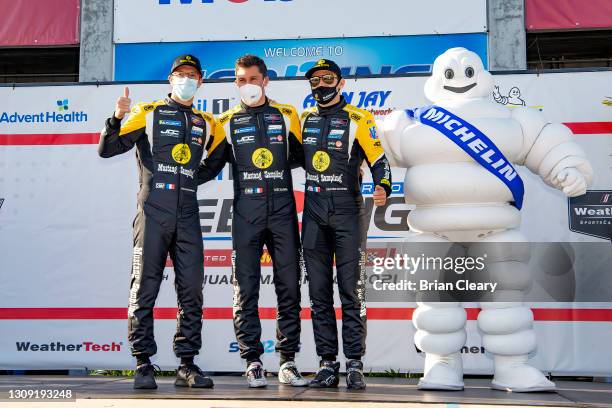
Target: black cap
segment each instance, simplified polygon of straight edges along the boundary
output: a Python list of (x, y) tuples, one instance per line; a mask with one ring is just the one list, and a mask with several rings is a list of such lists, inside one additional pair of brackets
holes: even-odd
[(319, 59), (315, 64), (315, 65), (308, 70), (305, 75), (308, 80), (313, 76), (313, 73), (319, 70), (328, 70), (335, 73), (341, 79), (342, 75), (340, 68), (334, 61), (326, 59)]
[(178, 67), (188, 65), (186, 66), (191, 66), (197, 69), (202, 77), (202, 69), (201, 64), (198, 58), (192, 55), (186, 54), (188, 55), (182, 55), (177, 57), (174, 61), (172, 66), (171, 73), (175, 71)]

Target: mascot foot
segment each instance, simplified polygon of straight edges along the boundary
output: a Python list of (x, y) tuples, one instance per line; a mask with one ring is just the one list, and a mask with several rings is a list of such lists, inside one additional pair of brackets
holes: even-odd
[(425, 363), (425, 373), (418, 383), (417, 388), (421, 390), (437, 390), (460, 391), (464, 389), (461, 353), (457, 352), (446, 356), (440, 356), (427, 353)]
[(491, 386), (493, 389), (512, 392), (531, 392), (552, 391), (556, 390), (556, 385), (547, 379), (541, 371), (531, 366), (527, 362), (527, 355), (523, 356), (495, 356), (495, 373)]

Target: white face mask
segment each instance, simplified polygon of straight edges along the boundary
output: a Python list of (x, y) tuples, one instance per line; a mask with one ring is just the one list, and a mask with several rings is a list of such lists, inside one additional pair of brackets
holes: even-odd
[(248, 106), (253, 106), (257, 104), (261, 98), (263, 94), (263, 90), (261, 86), (252, 84), (246, 84), (239, 87), (239, 92), (241, 100)]
[(183, 101), (187, 101), (193, 98), (197, 92), (198, 86), (198, 82), (194, 79), (189, 78), (185, 77), (186, 78), (177, 78), (173, 79), (172, 84), (172, 89), (174, 94)]

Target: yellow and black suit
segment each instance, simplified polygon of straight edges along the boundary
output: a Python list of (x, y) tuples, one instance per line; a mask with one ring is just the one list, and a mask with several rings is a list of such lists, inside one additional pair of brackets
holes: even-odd
[(258, 311), (258, 303), (261, 273), (261, 258), (264, 244), (271, 255), (273, 266), (273, 277), (278, 305), (276, 350), (284, 357), (291, 357), (299, 350), (300, 336), (300, 281), (302, 273), (301, 253), (297, 215), (292, 183), (291, 168), (303, 165), (300, 122), (294, 107), (267, 101), (261, 106), (252, 108), (241, 104), (219, 116), (214, 136), (226, 138), (209, 155), (205, 162), (205, 179), (213, 179), (227, 161), (231, 163), (234, 182), (233, 216), (232, 223), (234, 306), (234, 325), (241, 356), (249, 362), (257, 360), (264, 351), (261, 342), (261, 327)]
[(175, 281), (179, 309), (177, 329), (174, 339), (174, 352), (179, 357), (189, 357), (198, 354), (201, 344), (203, 293), (203, 248), (198, 205), (196, 194), (198, 183), (198, 170), (204, 150), (213, 147), (215, 138), (211, 135), (216, 123), (211, 115), (177, 103), (169, 98), (151, 103), (141, 103), (134, 106), (124, 126), (116, 117), (109, 118), (102, 132), (98, 150), (101, 157), (108, 158), (127, 152), (135, 146), (140, 185), (137, 212), (134, 222), (132, 271), (128, 313), (128, 336), (134, 356), (150, 356), (157, 352), (153, 328), (153, 309), (163, 275), (168, 253), (174, 263)]
[(348, 104), (343, 98), (338, 104), (327, 108), (316, 107), (306, 110), (302, 115), (302, 141), (305, 159), (306, 179), (306, 190), (305, 205), (302, 222), (302, 242), (309, 285), (313, 325), (317, 354), (327, 360), (334, 360), (338, 353), (338, 337), (333, 302), (333, 263), (335, 255), (339, 293), (342, 305), (342, 322), (343, 352), (348, 359), (359, 359), (365, 352), (366, 324), (365, 291), (365, 248), (368, 222), (364, 215), (364, 207), (360, 183), (360, 168), (364, 160), (369, 164), (374, 184), (384, 188), (388, 197), (391, 190), (391, 170), (377, 135), (376, 124), (371, 113)]

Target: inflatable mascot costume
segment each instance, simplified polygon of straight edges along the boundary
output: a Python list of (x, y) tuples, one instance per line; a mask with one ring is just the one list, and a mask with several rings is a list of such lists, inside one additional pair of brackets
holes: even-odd
[[(386, 118), (381, 129), (383, 146), (392, 165), (405, 168), (405, 201), (417, 207), (409, 213), (410, 240), (421, 242), (508, 243), (526, 243), (526, 238), (519, 230), (524, 185), (513, 165), (522, 165), (541, 177), (544, 182), (571, 197), (584, 194), (592, 180), (593, 170), (581, 148), (573, 142), (571, 130), (561, 124), (548, 123), (539, 111), (521, 107), (510, 109), (492, 101), (494, 81), (477, 54), (464, 48), (451, 48), (438, 57), (424, 88), (425, 95), (434, 105), (419, 109), (394, 112)], [(536, 349), (536, 337), (533, 327), (533, 312), (523, 305), (520, 295), (516, 301), (480, 303), (478, 326), (483, 335), (483, 346), (493, 357), (495, 370), (491, 388), (521, 392), (554, 390), (556, 385), (528, 363), (528, 355)], [(418, 384), (420, 389), (463, 390), (463, 370), (460, 352), (466, 341), (466, 313), (459, 302), (419, 302), (412, 320), (416, 328), (415, 343), (425, 354), (424, 375)], [(501, 246), (487, 257), (487, 271), (492, 276), (514, 276), (524, 283), (530, 280), (528, 269), (529, 247), (525, 244), (527, 250), (507, 251)], [(502, 287), (507, 292), (520, 292), (525, 287)]]

